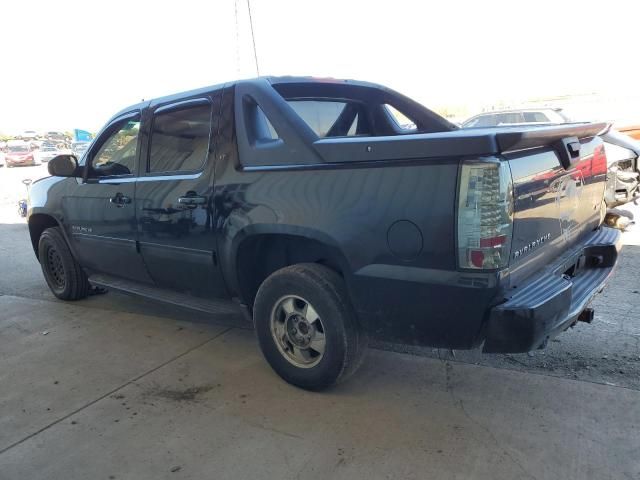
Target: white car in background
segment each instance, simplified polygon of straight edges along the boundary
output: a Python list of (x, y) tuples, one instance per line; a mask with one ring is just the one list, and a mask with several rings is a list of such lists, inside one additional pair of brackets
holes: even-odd
[(78, 142), (73, 142), (71, 148), (71, 153), (76, 156), (79, 161), (88, 148), (91, 142), (85, 141), (76, 141)]
[(64, 153), (58, 149), (56, 145), (44, 143), (35, 153), (36, 162), (40, 163), (47, 162), (57, 156)]
[(499, 111), (495, 111), (479, 114), (468, 119), (461, 124), (461, 128), (495, 127), (505, 125), (517, 125), (534, 123), (539, 124), (554, 124), (569, 123), (570, 121), (567, 116), (562, 113), (562, 109), (556, 108), (541, 108), (537, 109), (505, 110)]
[(20, 136), (18, 136), (19, 139), (28, 140), (33, 140), (37, 139), (38, 135), (36, 131), (32, 130), (24, 130)]

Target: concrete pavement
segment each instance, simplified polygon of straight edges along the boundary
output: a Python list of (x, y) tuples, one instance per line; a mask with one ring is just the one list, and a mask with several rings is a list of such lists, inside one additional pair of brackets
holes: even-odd
[[(418, 356), (371, 350), (363, 368), (347, 383), (322, 394), (310, 394), (281, 382), (262, 359), (252, 332), (234, 327), (245, 325), (240, 318), (217, 318), (114, 292), (73, 303), (59, 302), (49, 293), (30, 246), (25, 223), (16, 215), (15, 202), (24, 195), (20, 179), (45, 174), (46, 166), (0, 171), (0, 252), (4, 275), (0, 275), (0, 480), (12, 479), (312, 478), (593, 479), (640, 479), (640, 296), (638, 292), (639, 226), (635, 224), (625, 236), (625, 246), (617, 271), (606, 291), (595, 300), (596, 321), (563, 334), (545, 350), (521, 355), (479, 355), (476, 351), (451, 353), (442, 350), (401, 348)], [(391, 351), (398, 346), (378, 345)]]
[(348, 382), (325, 393), (309, 393), (284, 384), (263, 361), (251, 331), (174, 321), (168, 319), (9, 296), (0, 296), (0, 348), (0, 479), (81, 479), (324, 478), (571, 479), (640, 479), (640, 391), (466, 364), (371, 350), (362, 370)]

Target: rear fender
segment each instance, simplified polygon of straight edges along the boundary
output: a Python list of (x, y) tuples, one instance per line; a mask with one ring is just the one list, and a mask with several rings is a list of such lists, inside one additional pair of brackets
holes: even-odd
[(276, 238), (281, 237), (283, 241), (292, 240), (308, 245), (310, 251), (308, 259), (303, 255), (295, 255), (291, 258), (287, 258), (285, 263), (299, 263), (298, 256), (304, 261), (314, 261), (316, 256), (325, 260), (329, 260), (332, 268), (336, 269), (345, 279), (348, 286), (352, 273), (352, 269), (345, 256), (334, 239), (325, 233), (313, 229), (291, 225), (273, 224), (256, 224), (247, 226), (241, 230), (231, 239), (220, 244), (220, 254), (222, 271), (229, 290), (236, 296), (241, 296), (241, 281), (239, 277), (239, 266), (241, 249), (245, 242), (265, 237)]

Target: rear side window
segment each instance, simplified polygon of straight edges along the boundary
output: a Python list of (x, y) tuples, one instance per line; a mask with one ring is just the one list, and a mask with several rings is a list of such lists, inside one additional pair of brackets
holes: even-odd
[(197, 171), (202, 168), (207, 158), (211, 125), (211, 104), (200, 104), (157, 113), (153, 120), (149, 151), (148, 172), (154, 173), (181, 172)]
[(403, 113), (392, 106), (388, 104), (383, 105), (387, 111), (396, 124), (401, 130), (406, 131), (413, 131), (417, 130), (415, 122), (408, 117)]
[(331, 134), (331, 136), (347, 136), (356, 134), (357, 114), (349, 115), (348, 106), (352, 105), (347, 102), (330, 100), (289, 100), (289, 104), (295, 111), (309, 126), (320, 138), (328, 136), (338, 121), (344, 119), (349, 123), (339, 129), (339, 133)]
[(523, 114), (526, 122), (533, 122), (535, 123), (548, 122), (550, 121), (548, 117), (544, 114), (541, 112), (524, 112)]
[(251, 138), (256, 142), (268, 142), (280, 139), (275, 129), (260, 107), (256, 104), (252, 102), (247, 109), (247, 126)]
[(476, 120), (474, 124), (470, 124), (469, 126), (478, 127), (490, 127), (497, 126), (498, 122), (498, 117), (493, 114), (489, 115), (485, 115), (480, 117)]
[(516, 112), (507, 113), (499, 114), (497, 119), (498, 121), (498, 125), (508, 125), (512, 124), (523, 123), (523, 119), (521, 114)]

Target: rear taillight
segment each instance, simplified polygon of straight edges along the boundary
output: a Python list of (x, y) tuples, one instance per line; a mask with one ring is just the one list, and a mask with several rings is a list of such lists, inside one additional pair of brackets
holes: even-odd
[(460, 268), (479, 269), (497, 269), (507, 266), (511, 248), (513, 220), (513, 193), (511, 172), (508, 162), (494, 159), (464, 161), (461, 166), (459, 189), (457, 238), (458, 242), (458, 255)]

